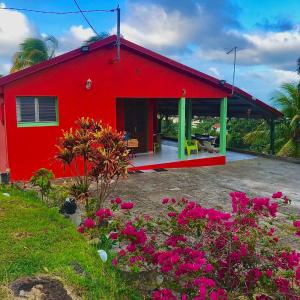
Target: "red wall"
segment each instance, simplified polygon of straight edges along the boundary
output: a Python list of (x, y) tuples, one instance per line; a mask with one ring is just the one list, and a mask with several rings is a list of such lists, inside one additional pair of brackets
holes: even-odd
[(4, 173), (7, 171), (8, 167), (7, 157), (6, 144), (6, 137), (5, 118), (5, 114), (4, 112), (5, 110), (3, 98), (0, 94), (0, 173)]
[[(9, 166), (11, 170), (11, 179), (16, 180), (29, 179), (35, 169), (45, 167), (53, 169), (57, 177), (61, 177), (65, 175), (63, 171), (53, 159), (55, 152), (55, 143), (62, 130), (74, 126), (74, 120), (81, 116), (87, 116), (102, 120), (116, 127), (122, 128), (122, 120), (116, 120), (116, 98), (128, 97), (135, 98), (179, 98), (182, 94), (182, 89), (186, 89), (187, 97), (196, 98), (220, 98), (226, 96), (224, 92), (200, 80), (160, 64), (130, 50), (121, 49), (121, 62), (112, 62), (117, 50), (110, 46), (84, 55), (23, 78), (4, 86), (4, 96), (7, 121), (7, 135)], [(59, 126), (53, 127), (36, 127), (18, 128), (16, 118), (16, 96), (30, 96), (58, 96), (59, 118)], [(92, 87), (89, 91), (85, 89), (85, 82), (89, 77), (92, 81)]]

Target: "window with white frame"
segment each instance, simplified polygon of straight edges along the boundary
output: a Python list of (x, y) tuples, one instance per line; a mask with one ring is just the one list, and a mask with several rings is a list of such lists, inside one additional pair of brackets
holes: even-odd
[(58, 125), (57, 97), (47, 96), (40, 96), (36, 97), (30, 96), (25, 96), (23, 97), (17, 97), (17, 120), (18, 126), (45, 126)]

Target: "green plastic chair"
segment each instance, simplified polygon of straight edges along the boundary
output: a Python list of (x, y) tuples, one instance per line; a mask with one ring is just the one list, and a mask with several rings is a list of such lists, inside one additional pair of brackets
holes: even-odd
[(196, 152), (198, 156), (198, 141), (196, 140), (192, 140), (190, 144), (187, 139), (186, 141), (185, 139), (185, 149), (187, 153), (188, 157), (189, 156), (191, 155), (191, 151), (196, 151)]

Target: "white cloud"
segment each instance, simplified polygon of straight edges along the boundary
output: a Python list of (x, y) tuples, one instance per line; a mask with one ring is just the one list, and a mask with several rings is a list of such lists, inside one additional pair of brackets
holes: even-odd
[(284, 83), (291, 82), (298, 82), (300, 79), (299, 75), (295, 72), (288, 71), (276, 69), (274, 71), (273, 69), (273, 74), (275, 81), (276, 85), (278, 86)]
[(59, 45), (59, 47), (58, 52), (63, 53), (72, 50), (81, 46), (84, 41), (95, 35), (92, 29), (88, 27), (86, 28), (85, 28), (81, 25), (75, 26), (77, 25), (72, 25), (69, 30), (65, 32), (62, 36), (58, 37)]
[[(1, 56), (0, 65), (0, 73), (7, 73), (10, 67), (9, 62), (14, 54), (18, 49), (21, 42), (26, 38), (37, 35), (37, 33), (33, 25), (29, 21), (25, 15), (20, 12), (0, 9), (0, 58)], [(0, 3), (0, 7), (6, 7), (4, 3)]]
[(208, 69), (208, 73), (209, 73), (213, 76), (219, 78), (221, 77), (219, 70), (215, 67), (209, 67)]
[[(299, 50), (300, 48), (300, 25), (296, 25), (292, 30), (281, 32), (269, 32), (243, 33), (238, 33), (248, 41), (250, 46), (243, 49), (238, 49), (237, 56), (237, 63), (243, 65), (268, 65), (275, 68), (279, 68), (290, 71), (296, 69), (296, 61), (300, 54)], [(226, 55), (225, 51), (218, 49), (210, 49), (203, 51), (200, 47), (197, 56), (207, 60), (220, 61), (228, 63), (232, 61), (232, 56)]]
[[(162, 6), (154, 4), (136, 4), (130, 6), (130, 13), (121, 25), (122, 35), (127, 39), (153, 49), (161, 49), (169, 47), (182, 47), (189, 39), (193, 30), (191, 20), (189, 20), (178, 11), (167, 12)], [(117, 28), (114, 28), (111, 33), (115, 33)]]

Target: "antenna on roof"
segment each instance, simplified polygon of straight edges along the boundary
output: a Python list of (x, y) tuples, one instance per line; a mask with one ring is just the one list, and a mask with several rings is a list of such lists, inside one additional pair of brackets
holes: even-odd
[(235, 86), (235, 76), (236, 64), (236, 60), (237, 46), (234, 47), (225, 54), (229, 54), (228, 55), (232, 52), (234, 52), (234, 56), (233, 69), (233, 75), (232, 86), (232, 90), (231, 94), (233, 95)]
[(120, 61), (120, 41), (121, 43), (120, 38), (120, 10), (119, 3), (116, 9), (117, 13), (117, 39), (116, 43), (117, 47), (117, 60)]

